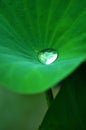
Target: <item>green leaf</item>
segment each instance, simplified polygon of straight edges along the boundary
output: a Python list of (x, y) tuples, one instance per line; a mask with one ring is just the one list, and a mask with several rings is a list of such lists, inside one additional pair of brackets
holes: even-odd
[[(9, 88), (14, 91), (21, 93), (35, 93), (42, 92), (48, 89), (54, 85), (59, 82), (67, 76), (79, 66), (83, 61), (86, 57), (86, 1), (84, 0), (42, 0), (44, 1), (38, 0), (4, 0), (0, 0), (0, 85)], [(44, 49), (49, 49), (47, 48), (55, 49), (59, 55), (57, 60), (53, 63), (49, 65), (43, 65), (43, 64), (39, 62), (38, 57), (37, 57), (39, 52)]]
[(86, 130), (86, 63), (85, 63), (80, 66), (73, 74), (63, 81), (61, 90), (60, 91), (55, 100), (52, 104), (48, 111), (40, 128), (40, 130)]

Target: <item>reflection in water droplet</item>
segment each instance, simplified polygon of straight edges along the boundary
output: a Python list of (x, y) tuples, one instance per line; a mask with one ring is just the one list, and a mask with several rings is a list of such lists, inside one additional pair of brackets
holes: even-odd
[(38, 54), (38, 58), (41, 63), (48, 65), (52, 63), (56, 60), (58, 56), (57, 52), (53, 49), (47, 49), (40, 51)]

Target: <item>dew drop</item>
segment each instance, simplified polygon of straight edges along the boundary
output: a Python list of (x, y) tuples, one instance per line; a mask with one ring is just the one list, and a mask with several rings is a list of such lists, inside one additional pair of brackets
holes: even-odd
[(57, 52), (53, 49), (47, 49), (40, 51), (38, 54), (38, 58), (41, 63), (48, 65), (52, 63), (56, 60), (58, 56)]

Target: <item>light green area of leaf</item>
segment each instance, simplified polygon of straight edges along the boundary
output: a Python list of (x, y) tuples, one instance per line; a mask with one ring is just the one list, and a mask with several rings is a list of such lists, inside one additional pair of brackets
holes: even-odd
[(47, 113), (40, 128), (40, 130), (86, 130), (86, 63), (85, 63), (81, 65), (74, 73), (64, 80), (62, 84), (62, 89), (61, 87), (60, 91), (55, 100), (52, 104)]
[(46, 97), (45, 93), (38, 94), (34, 95), (23, 95), (15, 93), (10, 91), (6, 88), (0, 86), (0, 130), (37, 130), (41, 123), (46, 112), (48, 108), (47, 100)]
[[(59, 82), (67, 76), (73, 71), (74, 71), (79, 64), (86, 58), (86, 1), (84, 0), (28, 0), (0, 0), (0, 85), (9, 88), (14, 91), (21, 93), (36, 93), (44, 91), (48, 89), (54, 85)], [(56, 50), (59, 55), (57, 60), (53, 63), (50, 65), (44, 65), (40, 63), (37, 56), (39, 51), (43, 50), (44, 49), (49, 49), (47, 48), (51, 48)]]

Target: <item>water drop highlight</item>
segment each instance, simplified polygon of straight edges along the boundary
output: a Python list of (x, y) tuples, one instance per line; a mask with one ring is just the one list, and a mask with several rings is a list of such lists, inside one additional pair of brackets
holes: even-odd
[(38, 54), (38, 58), (40, 62), (46, 65), (48, 65), (54, 62), (54, 60), (55, 62), (58, 56), (57, 52), (53, 49), (47, 49), (40, 51)]

